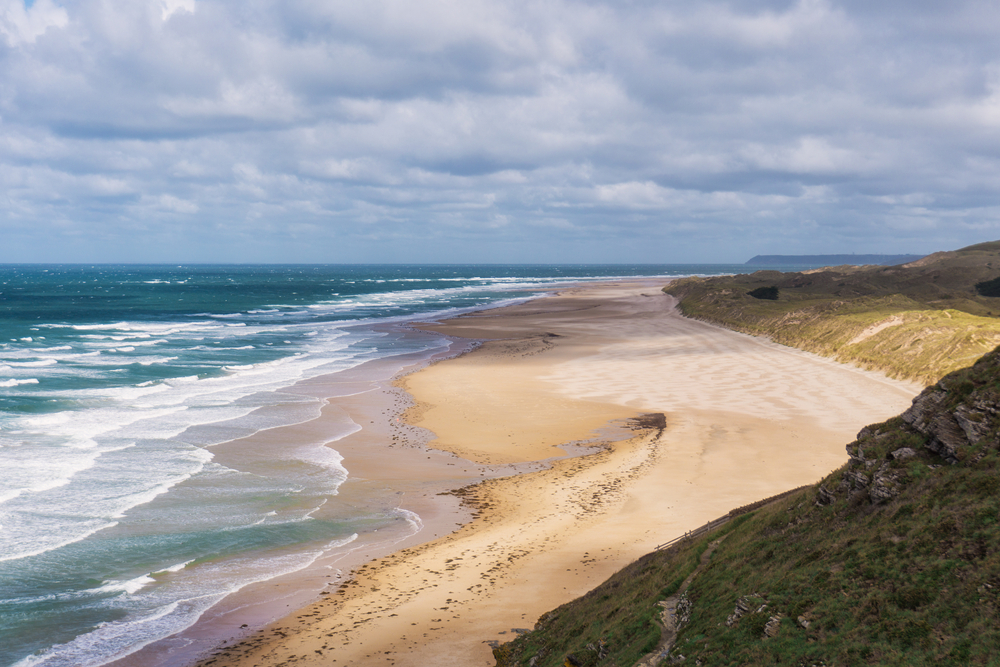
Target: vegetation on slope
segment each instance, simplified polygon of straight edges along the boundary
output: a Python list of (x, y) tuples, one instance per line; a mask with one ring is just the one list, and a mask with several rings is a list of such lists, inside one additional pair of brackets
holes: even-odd
[[(679, 298), (681, 311), (688, 316), (709, 321), (749, 334), (766, 335), (777, 342), (881, 371), (897, 378), (931, 382), (945, 374), (965, 366), (1000, 343), (1000, 298), (984, 295), (976, 286), (988, 284), (1000, 276), (1000, 241), (976, 245), (957, 251), (938, 253), (904, 266), (837, 267), (803, 273), (762, 271), (747, 275), (683, 279), (671, 283), (663, 290)], [(775, 288), (777, 299), (761, 298), (762, 294), (775, 295), (769, 288)]]
[(676, 592), (710, 542), (719, 542), (706, 565), (696, 573), (687, 591), (686, 616), (666, 661), (697, 665), (1000, 665), (1000, 367), (1000, 348), (925, 390), (902, 416), (865, 428), (847, 448), (851, 461), (819, 483), (739, 517), (697, 540), (643, 557), (587, 595), (541, 617), (534, 630), (495, 650), (498, 666), (632, 666), (657, 645), (659, 602)]

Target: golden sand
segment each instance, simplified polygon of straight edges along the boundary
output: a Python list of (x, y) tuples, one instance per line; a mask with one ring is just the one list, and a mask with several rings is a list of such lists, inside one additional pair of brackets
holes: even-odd
[[(488, 340), (474, 352), (437, 363), (404, 378), (400, 383), (418, 402), (404, 418), (438, 435), (431, 446), (479, 464), (509, 464), (564, 456), (570, 443), (592, 440), (606, 443), (591, 454), (556, 460), (546, 469), (483, 482), (462, 492), (478, 516), (454, 533), (368, 563), (340, 591), (276, 623), (213, 659), (212, 665), (493, 665), (489, 641), (509, 641), (515, 628), (530, 628), (541, 614), (588, 591), (623, 566), (662, 543), (733, 508), (817, 480), (846, 461), (844, 446), (863, 425), (886, 419), (906, 408), (919, 387), (679, 316), (673, 300), (652, 283), (621, 283), (579, 287), (527, 303), (422, 326), (452, 336)], [(664, 413), (667, 428), (626, 432), (624, 419), (647, 413)], [(396, 464), (391, 474), (418, 477), (433, 472)], [(370, 457), (365, 466), (379, 467)]]

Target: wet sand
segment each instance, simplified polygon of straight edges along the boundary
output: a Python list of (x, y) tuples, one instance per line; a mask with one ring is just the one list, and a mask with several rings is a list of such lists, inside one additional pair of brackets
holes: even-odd
[[(337, 499), (312, 516), (336, 521), (335, 511), (357, 514), (357, 508), (374, 514), (399, 506), (419, 516), (422, 525), (417, 533), (407, 521), (364, 535), (341, 548), (331, 549), (305, 569), (247, 586), (231, 595), (204, 614), (194, 626), (111, 663), (111, 667), (174, 667), (189, 665), (214, 648), (233, 644), (265, 626), (332, 593), (354, 568), (405, 547), (426, 542), (449, 533), (470, 520), (472, 513), (457, 496), (440, 495), (495, 473), (445, 452), (426, 448), (430, 433), (399, 420), (399, 414), (414, 402), (406, 392), (393, 385), (393, 379), (427, 363), (426, 354), (412, 354), (375, 360), (348, 370), (307, 380), (283, 391), (322, 398), (326, 403), (318, 418), (297, 424), (270, 429), (211, 448), (216, 462), (245, 471), (279, 464), (289, 443), (327, 443), (342, 455), (351, 475), (338, 489)], [(430, 358), (454, 356), (471, 347), (468, 341), (455, 341), (448, 349)], [(345, 425), (358, 425), (362, 428), (336, 441), (329, 441), (331, 433), (343, 432)]]
[[(392, 433), (371, 430), (355, 461), (337, 445), (352, 476), (392, 479), (392, 485), (421, 484), (429, 477), (448, 486), (440, 467), (464, 470), (449, 481), (522, 472), (468, 486), (457, 494), (422, 498), (421, 517), (440, 501), (453, 512), (434, 528), (441, 536), (418, 534), (401, 550), (356, 568), (349, 583), (203, 662), (212, 665), (493, 665), (489, 642), (509, 640), (514, 629), (531, 627), (539, 615), (591, 589), (623, 566), (679, 534), (747, 503), (818, 479), (847, 460), (844, 447), (863, 425), (885, 419), (905, 409), (919, 387), (679, 316), (658, 282), (587, 285), (524, 304), (421, 326), (452, 337), (488, 341), (473, 352), (428, 366), (398, 382), (417, 402), (403, 415), (406, 423), (433, 432), (436, 454), (415, 446), (390, 448)], [(648, 413), (665, 415), (665, 427), (628, 431), (629, 419)], [(449, 535), (440, 532), (460, 515), (459, 498), (474, 518)], [(436, 458), (428, 468), (396, 454), (403, 451)], [(583, 441), (592, 453), (536, 464), (554, 457), (578, 454)]]

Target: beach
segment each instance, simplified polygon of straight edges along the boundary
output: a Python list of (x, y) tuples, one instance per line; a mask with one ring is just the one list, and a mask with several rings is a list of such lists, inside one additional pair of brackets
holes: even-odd
[[(245, 602), (192, 628), (190, 635), (209, 622), (230, 624), (233, 639), (202, 661), (207, 665), (337, 664), (342, 665), (492, 665), (491, 643), (509, 640), (517, 629), (529, 629), (542, 614), (590, 590), (620, 568), (663, 543), (734, 508), (821, 478), (847, 460), (844, 448), (860, 428), (902, 412), (920, 387), (682, 317), (658, 280), (577, 286), (525, 303), (414, 326), (451, 337), (454, 349), (426, 366), (366, 393), (348, 393), (329, 404), (372, 426), (337, 443), (350, 484), (390, 489), (400, 495), (399, 506), (421, 516), (421, 532), (315, 565), (295, 580), (312, 582), (312, 604), (297, 609), (310, 591), (288, 598), (288, 615), (247, 636), (240, 615), (262, 591), (242, 591)], [(301, 390), (331, 394), (320, 378)], [(141, 651), (120, 664), (144, 664)], [(322, 429), (321, 419), (299, 428)]]

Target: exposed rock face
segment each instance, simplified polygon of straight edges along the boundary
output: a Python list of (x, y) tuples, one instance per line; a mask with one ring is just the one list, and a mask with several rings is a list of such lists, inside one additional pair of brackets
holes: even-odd
[(868, 490), (869, 497), (872, 503), (879, 503), (884, 502), (898, 495), (900, 491), (899, 481), (904, 475), (903, 471), (886, 470), (884, 465), (874, 476)]
[(917, 456), (917, 452), (911, 448), (907, 447), (902, 447), (888, 454), (887, 457), (890, 460), (899, 461), (901, 462)]
[(845, 479), (848, 480), (852, 488), (857, 489), (863, 489), (868, 487), (871, 479), (865, 474), (856, 470), (849, 470), (845, 475)]
[(1000, 397), (991, 396), (990, 399), (973, 401), (971, 405), (958, 405), (953, 414), (956, 421), (965, 433), (970, 443), (977, 444), (989, 434), (992, 420), (996, 417), (997, 411), (996, 407), (1000, 402)]
[(922, 460), (930, 467), (944, 463), (955, 465), (965, 463), (972, 464), (981, 459), (984, 446), (997, 448), (1000, 428), (1000, 393), (988, 378), (995, 377), (1000, 363), (1000, 348), (982, 358), (974, 367), (949, 375), (917, 396), (910, 407), (901, 416), (902, 423), (867, 426), (860, 431), (857, 440), (846, 446), (849, 462), (837, 487), (819, 486), (815, 501), (818, 506), (830, 505), (845, 495), (854, 499), (864, 496), (873, 504), (886, 502), (897, 496), (907, 480), (907, 467)]
[[(914, 399), (911, 406), (902, 415), (903, 421), (922, 433), (929, 433), (934, 420), (941, 411), (940, 405), (947, 398), (947, 393), (936, 385), (926, 389)], [(859, 439), (865, 432), (865, 428), (859, 434)]]
[(820, 484), (817, 495), (816, 504), (820, 506), (824, 506), (832, 504), (836, 499), (836, 495), (821, 485)]
[(726, 623), (727, 627), (731, 627), (738, 623), (741, 618), (750, 613), (757, 613), (766, 609), (768, 605), (766, 600), (761, 596), (756, 593), (740, 597), (737, 601), (733, 613), (728, 616)]
[[(865, 449), (856, 442), (848, 445), (847, 449), (850, 456), (850, 461), (837, 490), (848, 494), (865, 493), (873, 504), (889, 501), (900, 493), (900, 482), (906, 473), (896, 467), (905, 461), (917, 456), (916, 450), (906, 447), (898, 448), (887, 454), (883, 460), (865, 458)], [(835, 494), (823, 488), (817, 499), (817, 504), (831, 504), (836, 498)], [(858, 434), (867, 440), (878, 439), (881, 434), (872, 432), (867, 428)], [(875, 448), (870, 448), (868, 452), (875, 453)]]
[(674, 611), (674, 627), (677, 632), (689, 623), (692, 610), (692, 604), (686, 592), (681, 594), (678, 600), (677, 605)]
[[(975, 387), (976, 371), (987, 371), (992, 366), (999, 365), (997, 351), (985, 356), (973, 366), (969, 378), (959, 378), (953, 373), (915, 398), (912, 405), (902, 416), (903, 421), (927, 438), (926, 447), (953, 465), (962, 461), (970, 445), (979, 445), (996, 433), (998, 409), (1000, 398), (995, 390), (989, 387)], [(973, 388), (962, 386), (962, 379), (967, 384), (971, 381)]]
[(966, 433), (959, 424), (954, 415), (944, 409), (944, 404), (948, 397), (948, 392), (933, 386), (915, 398), (911, 407), (902, 414), (903, 421), (928, 438), (925, 446), (951, 464), (957, 464), (961, 459), (961, 450), (970, 443)]
[(779, 615), (775, 615), (770, 617), (764, 628), (764, 638), (777, 636), (780, 631), (782, 617)]

